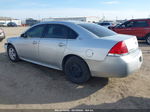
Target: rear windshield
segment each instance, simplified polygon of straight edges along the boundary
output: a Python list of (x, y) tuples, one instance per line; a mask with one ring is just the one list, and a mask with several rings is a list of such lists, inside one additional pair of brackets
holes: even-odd
[(81, 23), (83, 24), (79, 24), (79, 25), (92, 33), (99, 37), (104, 37), (116, 35), (116, 33), (108, 29), (96, 24), (88, 23)]

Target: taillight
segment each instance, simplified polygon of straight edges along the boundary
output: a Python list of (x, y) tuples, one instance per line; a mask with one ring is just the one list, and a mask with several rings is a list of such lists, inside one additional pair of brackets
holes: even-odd
[(128, 50), (126, 45), (125, 42), (121, 41), (122, 42), (119, 42), (114, 46), (113, 47), (109, 52), (109, 54), (116, 54), (120, 55), (128, 53)]

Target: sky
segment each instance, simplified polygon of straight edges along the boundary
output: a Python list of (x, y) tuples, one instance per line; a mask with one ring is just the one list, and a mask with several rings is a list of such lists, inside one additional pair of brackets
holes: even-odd
[(10, 17), (19, 19), (32, 18), (38, 19), (52, 17), (72, 17), (91, 16), (97, 16), (101, 18), (112, 20), (119, 19), (123, 19), (142, 18), (150, 18), (150, 0), (0, 0), (0, 16)]

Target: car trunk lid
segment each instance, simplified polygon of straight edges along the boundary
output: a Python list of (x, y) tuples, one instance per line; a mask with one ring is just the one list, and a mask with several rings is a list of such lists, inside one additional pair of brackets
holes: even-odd
[(118, 42), (122, 42), (120, 41), (124, 42), (127, 47), (128, 51), (131, 52), (137, 49), (138, 49), (139, 45), (138, 47), (138, 42), (136, 36), (126, 35), (121, 35), (119, 34), (117, 35), (106, 37), (103, 39), (110, 40), (116, 42), (117, 45)]

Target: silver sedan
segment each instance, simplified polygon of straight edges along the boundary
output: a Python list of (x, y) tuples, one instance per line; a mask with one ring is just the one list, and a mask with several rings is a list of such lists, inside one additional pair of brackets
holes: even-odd
[(11, 61), (16, 62), (22, 60), (48, 67), (59, 70), (63, 70), (69, 80), (75, 83), (81, 83), (85, 82), (89, 80), (91, 76), (102, 77), (125, 77), (139, 69), (141, 66), (143, 59), (142, 53), (138, 46), (137, 40), (135, 36), (123, 35), (116, 34), (116, 33), (96, 24), (80, 22), (62, 22), (54, 21), (52, 22), (46, 22), (40, 23), (30, 28), (18, 37), (15, 37), (7, 39), (7, 43), (5, 43), (5, 47), (7, 51), (9, 57)]

